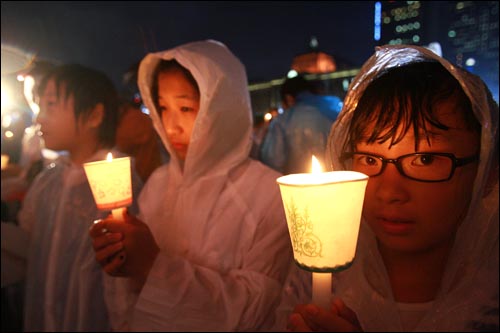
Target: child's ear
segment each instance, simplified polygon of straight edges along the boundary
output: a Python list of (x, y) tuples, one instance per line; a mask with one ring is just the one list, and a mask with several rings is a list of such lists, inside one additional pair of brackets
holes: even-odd
[(89, 127), (94, 128), (98, 128), (101, 124), (103, 120), (104, 114), (104, 107), (102, 103), (98, 103), (91, 111), (87, 119), (87, 123)]

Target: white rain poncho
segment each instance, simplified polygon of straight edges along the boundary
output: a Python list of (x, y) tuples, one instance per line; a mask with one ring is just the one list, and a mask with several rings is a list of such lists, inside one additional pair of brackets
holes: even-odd
[[(419, 331), (498, 331), (498, 285), (499, 281), (498, 242), (498, 172), (493, 169), (494, 177), (489, 177), (492, 168), (498, 167), (498, 107), (485, 86), (477, 77), (457, 68), (427, 49), (415, 46), (385, 46), (376, 48), (376, 53), (365, 63), (351, 85), (345, 100), (343, 109), (331, 131), (327, 150), (333, 170), (342, 170), (340, 156), (346, 140), (353, 112), (366, 88), (380, 73), (389, 68), (424, 60), (438, 61), (456, 78), (471, 101), (474, 113), (482, 126), (480, 160), (474, 186), (472, 199), (467, 215), (458, 230), (453, 248), (449, 258), (438, 294), (414, 330)], [(355, 311), (364, 331), (404, 331), (383, 263), (378, 251), (375, 236), (367, 225), (362, 221), (354, 263), (348, 270), (335, 274), (333, 295), (341, 297), (347, 305)], [(311, 303), (311, 274), (293, 267), (289, 276), (279, 313), (278, 330), (285, 330), (288, 317), (296, 304)]]
[[(107, 213), (98, 211), (87, 179), (82, 166), (73, 164), (67, 156), (61, 156), (39, 174), (31, 186), (23, 202), (23, 207), (19, 214), (19, 225), (30, 233), (30, 241), (28, 258), (24, 307), (25, 311), (24, 331), (110, 331), (110, 326), (103, 293), (103, 272), (96, 260), (89, 233), (89, 229), (96, 218), (103, 217)], [(137, 175), (133, 172), (134, 195), (136, 199), (142, 184)], [(108, 151), (100, 150), (89, 161), (104, 160)], [(113, 151), (113, 156), (121, 156), (117, 151)], [(133, 211), (137, 211), (137, 207), (129, 207)]]
[[(138, 84), (145, 103), (150, 111), (155, 127), (171, 156), (170, 162), (156, 170), (149, 179), (139, 199), (140, 217), (150, 228), (160, 249), (133, 311), (129, 328), (134, 331), (204, 331), (265, 330), (271, 324), (292, 255), (284, 211), (276, 179), (281, 175), (249, 157), (251, 145), (252, 118), (246, 73), (242, 64), (223, 44), (213, 41), (201, 41), (191, 43), (166, 51), (147, 55), (140, 64)], [(166, 138), (162, 124), (153, 102), (151, 89), (154, 71), (160, 59), (175, 59), (191, 72), (198, 84), (200, 92), (200, 108), (194, 126), (189, 147), (182, 171), (175, 153)], [(127, 323), (117, 322), (118, 328), (127, 328)]]

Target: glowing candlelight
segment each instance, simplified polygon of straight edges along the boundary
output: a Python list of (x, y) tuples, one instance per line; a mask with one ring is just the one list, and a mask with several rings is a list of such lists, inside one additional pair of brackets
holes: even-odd
[(312, 173), (294, 174), (283, 176), (277, 179), (279, 185), (284, 206), (296, 264), (303, 269), (313, 272), (313, 303), (330, 310), (331, 284), (331, 273), (349, 268), (354, 258), (366, 185), (369, 177), (359, 172), (349, 171), (343, 171), (321, 172), (321, 165), (313, 155), (312, 162)]
[(312, 157), (312, 173), (314, 174), (318, 174), (322, 172), (322, 168), (321, 165), (318, 160), (313, 154)]
[(106, 160), (86, 163), (83, 165), (98, 209), (103, 210), (111, 210), (114, 219), (123, 220), (123, 213), (127, 206), (132, 203), (131, 174), (130, 161), (130, 157), (126, 157), (113, 159), (112, 154), (108, 152)]
[(1, 154), (1, 170), (5, 170), (7, 168), (9, 161), (9, 155), (5, 154)]

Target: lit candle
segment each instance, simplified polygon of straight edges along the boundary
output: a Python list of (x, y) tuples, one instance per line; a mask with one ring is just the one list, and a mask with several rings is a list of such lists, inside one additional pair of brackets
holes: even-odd
[(123, 213), (128, 205), (132, 204), (131, 174), (130, 161), (130, 157), (126, 157), (113, 159), (111, 153), (108, 153), (106, 160), (86, 163), (83, 166), (93, 194), (98, 209), (103, 210), (111, 210), (114, 219), (123, 221)]
[(292, 174), (277, 178), (284, 206), (296, 264), (300, 267), (313, 273), (313, 302), (329, 311), (331, 292), (331, 272), (336, 272), (349, 268), (354, 258), (364, 197), (368, 176), (358, 172), (350, 171), (341, 171), (321, 172), (321, 166), (313, 155), (312, 162), (312, 173)]

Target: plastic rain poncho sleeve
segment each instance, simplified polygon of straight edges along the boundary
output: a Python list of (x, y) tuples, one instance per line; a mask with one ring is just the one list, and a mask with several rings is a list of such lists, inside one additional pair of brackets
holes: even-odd
[[(343, 109), (331, 131), (328, 146), (328, 156), (333, 170), (341, 170), (340, 156), (346, 140), (352, 113), (367, 86), (383, 71), (389, 68), (423, 60), (438, 61), (456, 78), (471, 101), (474, 113), (482, 126), (480, 160), (474, 186), (472, 200), (467, 215), (458, 230), (455, 242), (447, 264), (439, 292), (429, 309), (414, 329), (416, 331), (498, 331), (498, 275), (499, 271), (498, 214), (498, 161), (498, 107), (485, 85), (479, 78), (458, 68), (424, 48), (413, 46), (385, 46), (376, 48), (376, 53), (365, 63), (351, 85), (345, 100)], [(364, 331), (403, 331), (396, 302), (392, 297), (392, 291), (372, 231), (362, 221), (357, 247), (356, 258), (352, 267), (341, 273), (333, 274), (333, 294), (340, 297), (356, 312)], [(286, 329), (287, 318), (296, 304), (311, 303), (311, 274), (292, 266), (285, 288), (282, 301), (279, 307), (276, 329), (282, 331)]]
[[(250, 331), (266, 330), (271, 327), (291, 255), (291, 247), (283, 208), (276, 179), (281, 175), (262, 164), (249, 158), (251, 143), (252, 120), (246, 75), (243, 66), (223, 44), (213, 41), (191, 43), (168, 51), (150, 54), (142, 61), (139, 70), (139, 86), (146, 105), (150, 110), (154, 125), (171, 157), (170, 162), (155, 171), (146, 184), (139, 200), (140, 217), (150, 228), (160, 249), (146, 282), (137, 298), (137, 303), (129, 303), (132, 310), (124, 309), (120, 327), (137, 331)], [(168, 141), (151, 97), (151, 88), (154, 69), (160, 60), (173, 58), (190, 71), (197, 82), (200, 90), (200, 109), (195, 122), (189, 147), (182, 172), (177, 158)]]
[[(24, 310), (25, 308), (24, 331), (110, 331), (110, 326), (104, 298), (103, 283), (104, 274), (96, 260), (88, 232), (90, 227), (95, 219), (104, 217), (105, 213), (98, 211), (88, 182), (82, 166), (71, 163), (68, 158), (63, 156), (53, 162), (36, 177), (23, 202), (23, 206), (19, 214), (19, 225), (28, 232), (30, 237), (28, 255)], [(133, 171), (133, 196), (137, 197), (142, 184), (137, 175)], [(98, 151), (90, 161), (102, 160), (106, 158), (107, 151)], [(117, 151), (113, 151), (113, 156), (121, 156)], [(130, 209), (137, 211), (135, 203)]]

